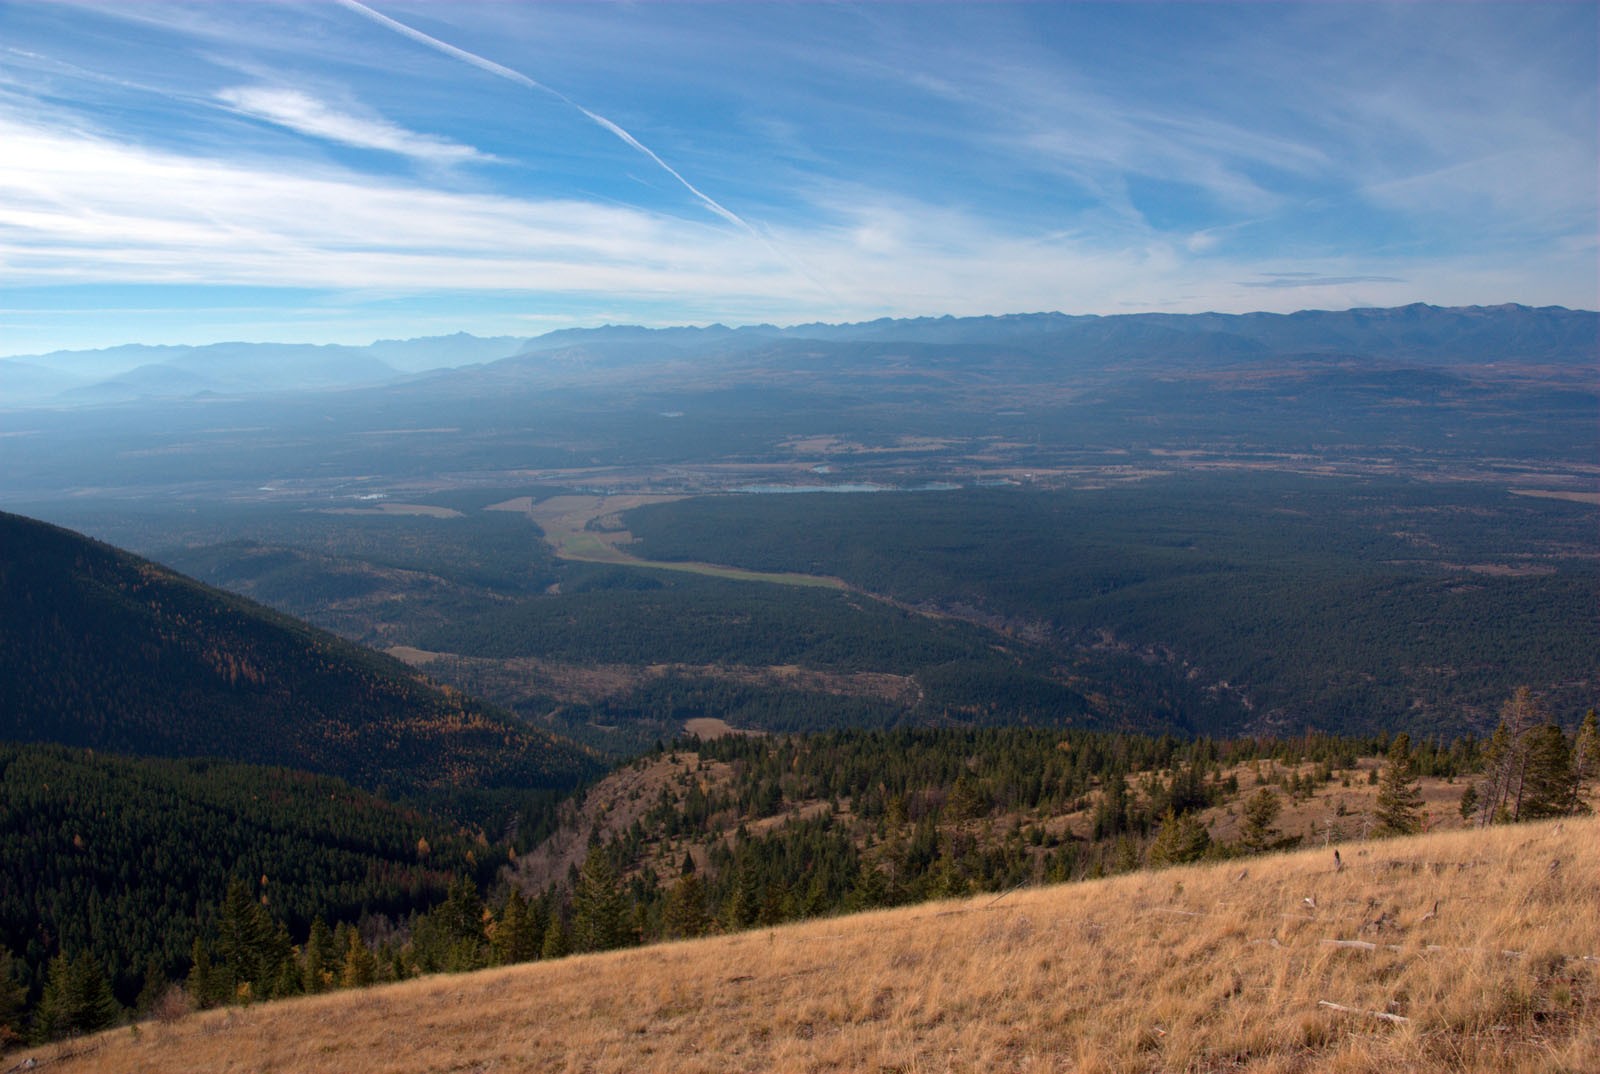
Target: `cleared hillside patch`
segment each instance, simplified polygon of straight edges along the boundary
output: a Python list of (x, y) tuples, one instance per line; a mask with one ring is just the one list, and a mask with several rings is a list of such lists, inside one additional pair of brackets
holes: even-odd
[(1594, 1071), (1600, 1064), (1600, 821), (1585, 819), (1344, 845), (1342, 870), (1325, 850), (1145, 873), (660, 946), (198, 1015), (36, 1050), (27, 1055), (62, 1072), (338, 1070), (359, 1074), (424, 1070), (567, 1071), (1296, 1071)]

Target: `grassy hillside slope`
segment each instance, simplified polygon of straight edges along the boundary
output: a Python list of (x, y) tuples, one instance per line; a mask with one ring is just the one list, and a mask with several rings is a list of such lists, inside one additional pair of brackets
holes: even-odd
[(565, 786), (593, 770), (593, 762), (579, 747), (520, 723), (511, 716), (432, 683), (398, 662), (69, 531), (14, 515), (0, 514), (0, 739), (57, 743), (137, 754), (224, 757), (242, 762), (288, 766), (344, 778), (365, 788), (412, 792), (456, 786)]
[(30, 1056), (62, 1073), (336, 1069), (356, 1074), (424, 1070), (569, 1071), (1057, 1071), (1594, 1071), (1600, 1061), (1600, 820), (1570, 820), (1342, 846), (1342, 870), (1326, 850), (1171, 870), (807, 923), (802, 925), (206, 1014), (39, 1049)]

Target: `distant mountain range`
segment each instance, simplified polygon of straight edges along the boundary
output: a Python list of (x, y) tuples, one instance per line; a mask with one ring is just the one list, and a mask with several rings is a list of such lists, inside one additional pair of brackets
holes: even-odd
[(68, 407), (147, 400), (331, 390), (396, 383), (436, 370), (503, 363), (558, 378), (624, 365), (752, 354), (779, 344), (908, 344), (1015, 348), (1078, 366), (1125, 362), (1225, 362), (1308, 354), (1367, 357), (1431, 365), (1472, 365), (1499, 362), (1565, 365), (1592, 364), (1600, 347), (1600, 313), (1516, 304), (1448, 308), (1417, 304), (1396, 308), (1292, 313), (1071, 315), (1047, 313), (978, 317), (928, 317), (830, 325), (650, 328), (627, 326), (561, 330), (532, 338), (455, 335), (356, 346), (224, 342), (206, 346), (127, 346), (0, 359), (0, 407)]
[(151, 346), (132, 344), (92, 351), (58, 351), (49, 354), (0, 359), (0, 406), (80, 406), (150, 399), (193, 398), (209, 394), (223, 396), (345, 388), (388, 383), (425, 370), (493, 360), (521, 352), (528, 341), (513, 337), (480, 338), (461, 332), (451, 336), (396, 341), (388, 339), (363, 346), (227, 342), (201, 346)]
[(880, 320), (838, 325), (815, 323), (783, 328), (771, 326), (648, 329), (633, 325), (556, 331), (528, 341), (527, 352), (598, 343), (648, 343), (684, 346), (765, 339), (871, 342), (895, 341), (940, 344), (1017, 344), (1073, 347), (1111, 358), (1121, 353), (1176, 349), (1179, 353), (1245, 355), (1275, 353), (1381, 354), (1387, 357), (1467, 362), (1498, 359), (1568, 361), (1593, 357), (1600, 332), (1600, 314), (1557, 307), (1534, 308), (1517, 304), (1445, 308), (1419, 303), (1397, 308), (1292, 313), (1074, 315), (1043, 313), (958, 318), (951, 316)]

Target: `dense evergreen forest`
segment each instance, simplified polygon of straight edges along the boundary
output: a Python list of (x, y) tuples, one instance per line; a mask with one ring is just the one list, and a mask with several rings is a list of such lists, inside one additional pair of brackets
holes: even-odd
[(120, 1004), (131, 1005), (149, 982), (187, 974), (194, 939), (215, 927), (215, 909), (232, 879), (243, 883), (288, 931), (302, 936), (316, 917), (353, 921), (372, 913), (404, 914), (439, 902), (457, 876), (487, 882), (506, 859), (506, 848), (415, 808), (399, 806), (329, 776), (218, 761), (133, 758), (56, 745), (0, 744), (0, 946), (16, 954), (15, 980), (36, 997), (43, 990), (48, 961), (62, 953), (94, 959)]
[(1594, 510), (1590, 505), (1514, 496), (1495, 488), (1258, 474), (1168, 478), (1108, 489), (1049, 492), (982, 490), (853, 496), (709, 496), (640, 508), (626, 516), (639, 555), (650, 559), (716, 561), (759, 570), (796, 570), (839, 576), (861, 589), (927, 610), (962, 615), (1059, 650), (1121, 645), (1249, 699), (1254, 728), (1370, 731), (1385, 727), (1444, 733), (1491, 726), (1498, 701), (1521, 679), (1538, 684), (1559, 711), (1581, 713), (1599, 679), (1600, 579), (1592, 557)]
[[(770, 732), (913, 725), (1026, 723), (1196, 733), (1405, 730), (1434, 735), (1492, 728), (1499, 699), (1522, 680), (1536, 686), (1565, 720), (1583, 712), (1600, 677), (1592, 639), (1600, 630), (1593, 505), (1511, 493), (1501, 484), (1259, 471), (1144, 473), (1142, 477), (1097, 488), (1018, 487), (824, 496), (706, 495), (629, 511), (634, 553), (645, 560), (687, 560), (842, 577), (852, 592), (775, 587), (627, 565), (559, 561), (525, 513), (484, 509), (517, 496), (537, 503), (572, 489), (497, 485), (427, 495), (429, 515), (339, 514), (262, 504), (215, 505), (189, 517), (157, 512), (104, 524), (163, 550), (169, 561), (373, 646), (406, 646), (443, 654), (426, 672), (617, 759), (676, 733), (685, 719), (708, 714)], [(905, 688), (885, 693), (842, 681), (776, 687), (757, 672), (789, 665), (834, 675), (899, 675)], [(605, 688), (578, 689), (555, 681), (569, 669), (604, 668)]]
[(557, 787), (571, 785), (595, 766), (581, 749), (450, 689), (437, 687), (396, 661), (73, 533), (13, 515), (0, 516), (0, 737), (20, 741), (47, 741), (132, 753), (174, 756), (224, 756), (235, 760), (288, 766), (335, 775), (368, 789), (412, 793), (450, 787)]

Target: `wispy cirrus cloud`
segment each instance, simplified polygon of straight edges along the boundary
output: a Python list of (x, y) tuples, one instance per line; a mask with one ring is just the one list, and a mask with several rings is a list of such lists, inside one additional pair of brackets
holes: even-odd
[(303, 134), (357, 148), (389, 152), (431, 164), (447, 165), (494, 160), (472, 147), (444, 138), (412, 131), (380, 118), (339, 110), (301, 90), (266, 86), (239, 86), (219, 90), (215, 97), (233, 110)]
[(441, 190), (332, 169), (310, 174), (302, 163), (277, 169), (258, 163), (202, 158), (140, 147), (86, 134), (37, 127), (0, 116), (0, 140), (13, 155), (0, 173), (0, 266), (37, 284), (129, 280), (299, 287), (416, 289), (651, 292), (765, 289), (760, 281), (775, 275), (774, 289), (797, 284), (792, 272), (756, 245), (707, 226), (620, 206), (555, 198), (524, 198)]
[(574, 108), (595, 124), (608, 132), (645, 157), (669, 175), (710, 211), (759, 239), (761, 235), (741, 217), (699, 189), (651, 149), (614, 121), (577, 103), (565, 94), (508, 67), (434, 37), (380, 13), (354, 0), (336, 0), (343, 6), (381, 25), (430, 48), (527, 89), (550, 95)]
[(1265, 288), (1274, 289), (1320, 287), (1378, 283), (1395, 284), (1408, 282), (1404, 278), (1391, 276), (1371, 275), (1334, 276), (1312, 272), (1293, 271), (1289, 272), (1262, 272), (1259, 279), (1238, 281), (1238, 286), (1252, 288)]

